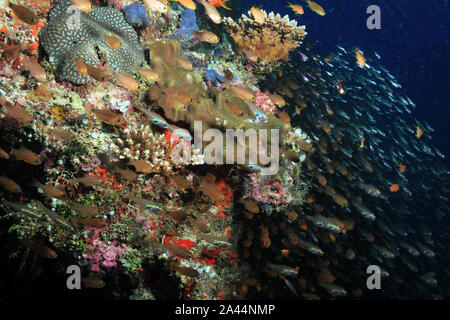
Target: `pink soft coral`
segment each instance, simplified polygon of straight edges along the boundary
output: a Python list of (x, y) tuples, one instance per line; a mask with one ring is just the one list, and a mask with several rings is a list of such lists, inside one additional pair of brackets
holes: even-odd
[(255, 98), (255, 104), (258, 108), (264, 112), (266, 112), (268, 111), (272, 113), (276, 110), (277, 110), (277, 108), (273, 102), (272, 102), (268, 96), (261, 92), (257, 92)]
[(116, 258), (124, 254), (127, 248), (123, 247), (118, 247), (116, 241), (111, 242), (110, 244), (106, 244), (99, 239), (98, 230), (94, 228), (88, 228), (88, 241), (90, 243), (86, 257), (90, 265), (91, 271), (96, 272), (100, 271), (100, 266), (107, 268), (117, 267)]

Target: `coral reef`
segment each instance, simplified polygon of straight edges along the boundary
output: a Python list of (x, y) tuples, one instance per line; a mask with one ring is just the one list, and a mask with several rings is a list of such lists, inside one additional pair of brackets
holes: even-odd
[(195, 10), (188, 9), (186, 8), (181, 16), (180, 26), (176, 32), (176, 34), (182, 36), (183, 41), (184, 40), (190, 40), (192, 39), (194, 35), (192, 34), (196, 31), (200, 29), (199, 28), (196, 21), (196, 14)]
[[(41, 42), (45, 50), (56, 65), (55, 73), (59, 78), (70, 81), (76, 84), (83, 84), (93, 81), (89, 75), (81, 73), (77, 67), (74, 59), (81, 59), (86, 65), (98, 66), (102, 60), (98, 56), (104, 56), (105, 62), (117, 72), (132, 72), (133, 67), (143, 67), (145, 63), (144, 55), (135, 31), (125, 20), (122, 13), (116, 9), (104, 7), (94, 7), (90, 13), (79, 11), (79, 21), (76, 13), (67, 11), (71, 3), (70, 0), (62, 0), (57, 3), (50, 13), (49, 21), (40, 33)], [(120, 42), (120, 48), (112, 48), (105, 39), (105, 37), (116, 37)]]
[(248, 11), (248, 16), (244, 15), (236, 22), (230, 18), (225, 18), (224, 23), (228, 32), (232, 36), (238, 52), (245, 55), (247, 59), (256, 64), (258, 72), (268, 72), (279, 66), (279, 61), (287, 61), (289, 57), (289, 53), (300, 45), (302, 40), (306, 35), (305, 26), (297, 26), (297, 21), (289, 19), (287, 15), (283, 18), (278, 14), (271, 12), (267, 14), (263, 9), (262, 11), (265, 18), (263, 24), (252, 18), (252, 12)]
[(141, 27), (148, 27), (150, 26), (150, 22), (146, 14), (145, 6), (140, 4), (132, 3), (134, 4), (128, 5), (124, 5), (122, 8), (125, 20), (130, 24), (134, 26)]
[(126, 159), (138, 161), (143, 160), (147, 161), (150, 167), (151, 172), (172, 172), (172, 162), (170, 159), (171, 144), (169, 143), (164, 135), (154, 134), (151, 130), (149, 125), (140, 124), (142, 125), (134, 125), (123, 131), (124, 137), (122, 138), (118, 138), (116, 142), (110, 145), (111, 150), (117, 154), (120, 159)]

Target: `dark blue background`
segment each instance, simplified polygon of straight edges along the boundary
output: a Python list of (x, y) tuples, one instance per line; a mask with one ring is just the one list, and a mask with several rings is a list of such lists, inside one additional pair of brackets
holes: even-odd
[[(299, 0), (290, 2), (303, 5), (305, 12), (302, 16), (294, 16), (292, 10), (286, 7), (289, 1), (272, 1), (268, 0), (258, 1), (242, 0), (245, 9), (262, 4), (264, 10), (277, 12), (283, 15), (288, 14), (292, 19), (295, 17), (301, 25), (306, 25), (307, 39), (313, 42), (318, 41), (315, 50), (325, 54), (329, 51), (335, 51), (338, 44), (347, 47), (359, 47), (368, 55), (373, 56), (374, 51), (380, 54), (382, 64), (396, 77), (408, 96), (416, 103), (417, 107), (413, 114), (417, 119), (426, 121), (436, 130), (432, 135), (435, 146), (447, 156), (445, 163), (450, 167), (450, 106), (449, 102), (450, 82), (450, 35), (450, 7), (448, 1), (432, 0), (386, 0), (382, 1), (358, 0), (315, 0), (326, 10), (326, 15), (322, 17), (308, 9), (306, 1)], [(368, 5), (378, 5), (381, 10), (381, 30), (368, 30), (365, 22), (369, 16), (366, 12)]]

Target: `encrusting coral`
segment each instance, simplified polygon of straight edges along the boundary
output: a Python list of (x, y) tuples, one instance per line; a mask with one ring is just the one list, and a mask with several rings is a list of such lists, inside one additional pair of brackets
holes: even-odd
[[(135, 67), (141, 67), (145, 65), (145, 60), (143, 50), (139, 43), (137, 35), (133, 28), (126, 22), (122, 13), (116, 9), (105, 7), (93, 7), (91, 12), (87, 13), (78, 10), (80, 21), (76, 21), (78, 15), (68, 8), (71, 4), (70, 0), (60, 0), (51, 11), (49, 20), (40, 34), (41, 43), (50, 57), (56, 64), (56, 75), (60, 78), (78, 84), (84, 84), (92, 81), (88, 74), (82, 74), (77, 68), (73, 58), (80, 59), (85, 63), (97, 67), (102, 61), (98, 57), (105, 56), (105, 62), (117, 72), (130, 72)], [(120, 41), (120, 47), (112, 48), (104, 38), (115, 37)]]
[(225, 27), (232, 37), (239, 52), (245, 55), (247, 59), (254, 63), (258, 63), (260, 69), (268, 71), (272, 70), (279, 65), (279, 61), (287, 61), (289, 57), (289, 53), (300, 45), (302, 40), (307, 34), (305, 31), (305, 26), (297, 26), (297, 21), (289, 19), (287, 15), (283, 18), (278, 14), (272, 12), (268, 13), (261, 9), (265, 17), (264, 23), (257, 22), (252, 16), (251, 10), (248, 12), (248, 16), (244, 15), (236, 22), (229, 17), (224, 19)]

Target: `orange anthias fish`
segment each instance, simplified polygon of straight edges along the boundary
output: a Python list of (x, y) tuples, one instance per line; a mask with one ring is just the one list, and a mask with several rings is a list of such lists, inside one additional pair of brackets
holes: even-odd
[(401, 173), (404, 173), (406, 170), (406, 165), (404, 165), (400, 163), (397, 165), (399, 165), (399, 169)]
[(13, 16), (17, 19), (26, 23), (30, 25), (35, 25), (39, 22), (39, 18), (35, 15), (33, 11), (26, 7), (22, 5), (18, 4), (10, 3), (10, 8), (11, 6)]
[(421, 129), (420, 125), (417, 125), (416, 130), (416, 137), (419, 138), (423, 135), (424, 131)]
[(175, 1), (181, 3), (179, 4), (187, 8), (192, 10), (196, 10), (196, 5), (194, 1), (192, 0), (172, 0), (170, 1)]
[(22, 192), (22, 190), (20, 186), (12, 180), (5, 176), (0, 176), (0, 186), (9, 191), (14, 193), (18, 193)]
[(254, 7), (254, 5), (251, 9), (252, 15), (255, 21), (261, 24), (263, 24), (265, 21), (265, 15), (263, 11), (258, 7)]
[(71, 183), (80, 183), (84, 185), (86, 187), (92, 187), (97, 186), (104, 183), (104, 182), (101, 178), (93, 176), (90, 176), (86, 175), (86, 176), (79, 178), (75, 178), (68, 181)]
[(156, 71), (149, 69), (137, 69), (137, 71), (140, 75), (143, 78), (148, 81), (154, 81), (152, 82), (159, 80), (159, 75)]
[(76, 68), (80, 73), (84, 75), (88, 74), (88, 72), (87, 65), (81, 59), (77, 58), (74, 55), (73, 59), (72, 59), (75, 64)]
[(322, 16), (326, 15), (325, 14), (325, 11), (320, 5), (315, 2), (308, 0), (306, 0), (307, 3), (310, 9), (314, 12)]
[(215, 6), (212, 5), (205, 0), (198, 0), (204, 7), (207, 15), (213, 23), (218, 24), (220, 24), (222, 21), (221, 17)]
[(366, 61), (364, 56), (362, 52), (358, 49), (356, 49), (355, 52), (356, 57), (356, 61), (357, 65), (361, 68), (363, 68), (365, 67), (365, 63)]
[(9, 159), (9, 155), (6, 151), (1, 148), (0, 149), (0, 158), (7, 159)]
[(119, 38), (117, 36), (113, 35), (109, 36), (105, 35), (101, 35), (101, 39), (107, 42), (108, 46), (112, 49), (116, 50), (120, 48), (121, 46), (121, 42)]
[(88, 75), (98, 81), (102, 82), (108, 80), (112, 77), (113, 73), (113, 69), (108, 66), (100, 68), (97, 68), (91, 65), (87, 64), (86, 63), (87, 71)]
[(49, 185), (45, 185), (38, 182), (39, 181), (34, 181), (33, 184), (36, 187), (40, 188), (46, 196), (53, 198), (62, 199), (62, 200), (67, 199), (67, 195), (63, 190), (58, 187), (53, 186)]
[(46, 246), (34, 243), (32, 244), (31, 245), (31, 249), (36, 253), (41, 256), (45, 258), (52, 259), (54, 259), (58, 257), (57, 253), (53, 250), (49, 248)]
[(40, 156), (29, 150), (23, 147), (22, 147), (18, 149), (13, 149), (10, 154), (15, 156), (18, 160), (21, 160), (29, 164), (34, 165), (40, 165), (42, 162)]
[(116, 113), (111, 110), (107, 109), (92, 109), (92, 111), (98, 120), (107, 124), (115, 126), (121, 126), (125, 124), (125, 121), (121, 115)]
[(296, 15), (300, 15), (304, 14), (304, 10), (302, 6), (298, 4), (292, 4), (289, 2), (287, 7), (289, 7), (293, 10)]
[(398, 184), (393, 184), (393, 185), (389, 187), (389, 189), (391, 192), (395, 192), (399, 191), (400, 187)]
[(127, 89), (131, 91), (136, 92), (139, 90), (139, 82), (132, 77), (126, 74), (122, 73), (118, 73), (114, 75), (118, 85)]
[(27, 56), (23, 56), (25, 57), (22, 60), (22, 64), (24, 65), (25, 69), (29, 71), (31, 76), (35, 78), (37, 80), (41, 82), (45, 82), (47, 78), (46, 77), (46, 73), (45, 71), (40, 64), (36, 61)]
[(90, 13), (92, 10), (93, 9), (91, 0), (70, 0), (71, 4), (75, 6), (81, 11), (86, 13)]
[(359, 148), (362, 149), (365, 147), (365, 143), (364, 132), (362, 132), (362, 136)]
[(195, 34), (199, 41), (208, 43), (215, 44), (219, 43), (220, 40), (218, 36), (210, 31), (203, 30), (201, 31), (196, 31)]
[(17, 103), (13, 105), (9, 103), (4, 100), (5, 102), (0, 101), (0, 104), (6, 108), (8, 116), (9, 116), (21, 123), (25, 125), (32, 125), (35, 123), (35, 119), (24, 109)]
[(230, 8), (225, 6), (225, 3), (229, 1), (230, 0), (208, 0), (208, 2), (212, 5), (216, 7), (222, 7), (228, 10), (233, 10)]

